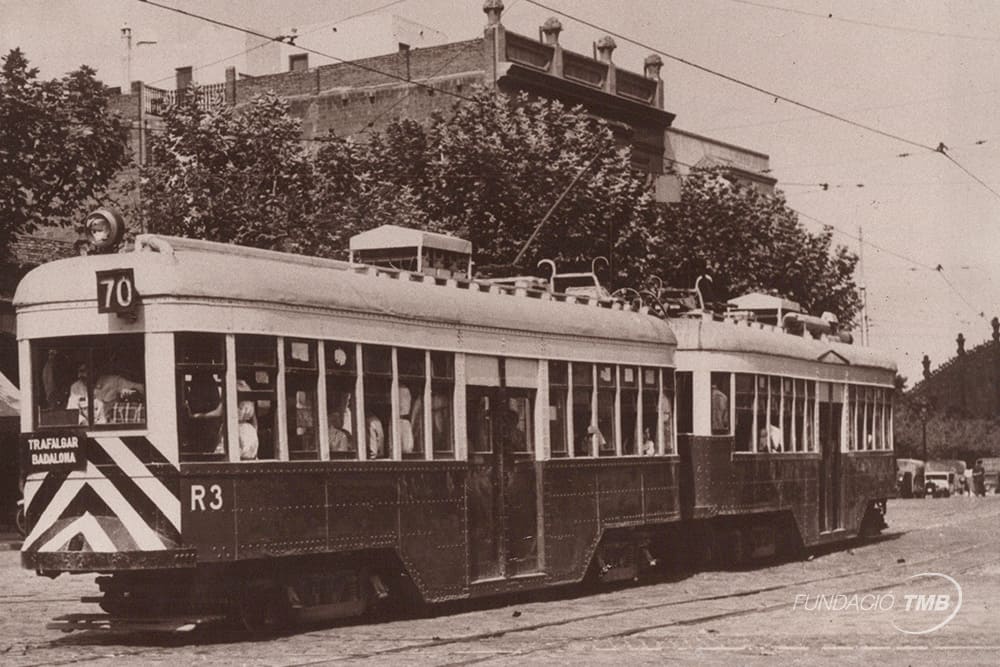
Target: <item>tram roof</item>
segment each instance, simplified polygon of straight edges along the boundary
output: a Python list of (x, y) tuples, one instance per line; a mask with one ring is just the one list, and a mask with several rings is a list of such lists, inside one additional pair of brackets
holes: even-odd
[(353, 266), (346, 262), (181, 238), (146, 236), (154, 242), (166, 241), (173, 252), (140, 251), (63, 259), (41, 265), (27, 274), (18, 286), (13, 301), (20, 315), (36, 306), (79, 305), (96, 302), (96, 271), (131, 268), (134, 272), (136, 289), (145, 305), (177, 301), (236, 303), (265, 310), (291, 306), (382, 316), (437, 325), (504, 330), (569, 339), (576, 337), (661, 346), (664, 359), (671, 359), (676, 340), (668, 324), (648, 314), (589, 305), (485, 291), (489, 284), (473, 283), (469, 286), (441, 285), (419, 274), (393, 273), (381, 269)]
[(726, 319), (722, 321), (693, 317), (689, 318), (674, 318), (669, 321), (678, 341), (678, 353), (694, 351), (757, 354), (838, 365), (844, 365), (876, 369), (895, 372), (897, 368), (895, 361), (883, 351), (827, 340), (817, 340), (784, 332), (776, 327), (743, 320)]

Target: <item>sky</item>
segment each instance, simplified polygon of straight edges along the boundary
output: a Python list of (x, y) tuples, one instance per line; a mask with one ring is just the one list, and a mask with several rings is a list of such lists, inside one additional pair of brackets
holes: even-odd
[[(618, 35), (614, 60), (620, 67), (641, 72), (643, 58), (655, 50), (664, 58), (665, 108), (676, 115), (674, 126), (768, 154), (773, 176), (804, 224), (815, 232), (823, 223), (835, 227), (834, 240), (863, 255), (863, 270), (857, 277), (866, 286), (871, 345), (892, 353), (911, 387), (920, 377), (924, 353), (935, 368), (955, 354), (957, 333), (965, 335), (967, 350), (991, 337), (990, 318), (1000, 315), (1000, 37), (1000, 2), (989, 0), (543, 0), (505, 0), (504, 25), (510, 30), (535, 37), (543, 20), (557, 14), (564, 27), (560, 42), (572, 50), (589, 54), (593, 42), (610, 31)], [(220, 58), (240, 52), (245, 35), (132, 0), (0, 0), (0, 54), (19, 46), (44, 77), (54, 77), (87, 63), (111, 86), (123, 79), (121, 25), (130, 24), (134, 41), (157, 41), (133, 50), (133, 77), (170, 88), (175, 66), (194, 65), (199, 83), (213, 83)], [(443, 32), (454, 42), (481, 35), (485, 20), (481, 0), (161, 0), (168, 5), (272, 34), (296, 25), (329, 24), (379, 8)], [(763, 89), (754, 91), (731, 78)], [(298, 44), (309, 46), (308, 34)]]

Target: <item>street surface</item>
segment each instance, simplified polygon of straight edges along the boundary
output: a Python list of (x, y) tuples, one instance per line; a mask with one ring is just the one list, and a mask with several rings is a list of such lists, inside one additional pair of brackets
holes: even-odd
[(434, 615), (299, 629), (296, 633), (259, 641), (216, 628), (180, 635), (84, 632), (65, 634), (44, 627), (51, 618), (68, 613), (98, 611), (95, 605), (80, 604), (78, 597), (97, 593), (91, 576), (47, 580), (20, 569), (18, 552), (0, 552), (0, 575), (4, 583), (0, 599), (0, 662), (8, 666), (130, 663), (135, 664), (228, 664), (311, 665), (356, 662), (511, 665), (528, 663), (756, 665), (769, 663), (823, 665), (1000, 664), (1000, 496), (889, 501), (889, 528), (880, 539), (813, 554), (810, 559), (749, 569), (677, 575), (654, 583), (587, 593), (579, 589), (434, 609)]

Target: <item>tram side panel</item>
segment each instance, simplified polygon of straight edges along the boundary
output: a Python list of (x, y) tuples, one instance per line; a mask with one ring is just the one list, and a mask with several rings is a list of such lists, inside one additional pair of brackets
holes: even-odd
[(843, 488), (845, 527), (854, 533), (859, 530), (865, 514), (872, 502), (880, 502), (896, 495), (896, 476), (895, 455), (892, 450), (885, 451), (846, 452), (843, 457)]

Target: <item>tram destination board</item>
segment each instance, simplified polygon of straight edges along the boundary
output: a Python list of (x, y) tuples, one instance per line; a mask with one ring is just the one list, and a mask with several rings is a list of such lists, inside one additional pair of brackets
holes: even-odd
[(31, 433), (21, 434), (20, 447), (23, 474), (41, 473), (57, 471), (62, 472), (81, 471), (86, 469), (85, 443), (86, 438), (73, 431), (47, 431), (43, 433)]

